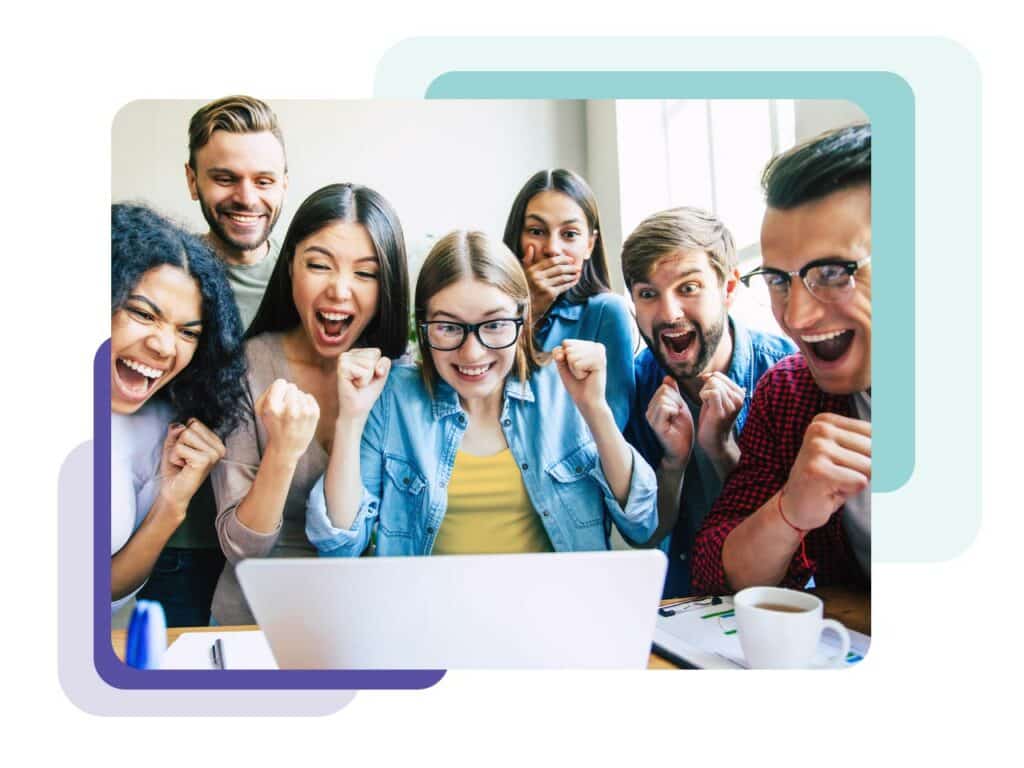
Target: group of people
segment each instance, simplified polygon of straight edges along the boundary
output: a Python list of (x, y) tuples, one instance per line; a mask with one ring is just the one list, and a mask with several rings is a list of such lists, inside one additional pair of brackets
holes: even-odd
[[(768, 205), (762, 229), (763, 266), (740, 277), (733, 238), (716, 216), (694, 208), (675, 208), (647, 217), (624, 242), (620, 262), (632, 304), (612, 292), (597, 203), (585, 179), (569, 170), (541, 170), (528, 180), (512, 203), (502, 241), (478, 231), (455, 230), (434, 242), (411, 289), (400, 217), (383, 195), (356, 183), (336, 183), (317, 190), (301, 203), (279, 245), (272, 235), (289, 184), (284, 139), (273, 111), (260, 100), (236, 95), (205, 105), (190, 120), (186, 182), (210, 229), (196, 236), (143, 205), (114, 204), (112, 219), (111, 405), (112, 409), (112, 609), (136, 595), (161, 602), (171, 626), (254, 623), (233, 568), (247, 557), (372, 556), (598, 550), (610, 548), (613, 525), (631, 547), (661, 547), (670, 555), (665, 597), (727, 593), (752, 584), (867, 583), (870, 578), (870, 126), (860, 124), (822, 135), (771, 160), (762, 179)], [(785, 338), (746, 328), (728, 313), (742, 282), (767, 294)], [(634, 322), (646, 346), (634, 355)]]

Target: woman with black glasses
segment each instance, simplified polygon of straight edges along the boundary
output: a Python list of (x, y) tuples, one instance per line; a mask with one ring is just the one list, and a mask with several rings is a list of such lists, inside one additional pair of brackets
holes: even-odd
[(653, 471), (622, 437), (605, 398), (606, 364), (603, 346), (592, 341), (566, 340), (551, 352), (554, 365), (543, 365), (530, 332), (530, 292), (522, 266), (508, 248), (478, 232), (454, 232), (437, 242), (420, 271), (414, 299), (422, 366), (391, 368), (390, 361), (374, 348), (346, 351), (339, 364), (339, 414), (328, 471), (313, 488), (307, 510), (307, 535), (323, 556), (357, 556), (365, 551), (375, 530), (378, 555), (405, 555), (596, 550), (606, 549), (612, 520), (628, 540), (646, 542), (657, 527), (656, 482)]

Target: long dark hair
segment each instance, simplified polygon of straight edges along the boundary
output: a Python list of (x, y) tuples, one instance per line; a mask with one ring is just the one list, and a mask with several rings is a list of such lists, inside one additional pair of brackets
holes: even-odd
[(146, 207), (140, 205), (116, 204), (112, 206), (111, 259), (111, 314), (121, 307), (147, 271), (165, 265), (177, 267), (195, 279), (200, 289), (203, 327), (193, 358), (183, 370), (153, 397), (168, 399), (178, 421), (196, 418), (223, 437), (230, 433), (239, 423), (244, 392), (243, 383), (246, 368), (242, 339), (243, 330), (236, 303), (223, 268), (213, 252), (203, 241)]
[(377, 311), (360, 339), (364, 345), (380, 348), (387, 357), (396, 358), (404, 353), (408, 337), (409, 297), (409, 280), (403, 231), (395, 211), (383, 197), (368, 187), (346, 183), (328, 185), (311, 194), (299, 207), (288, 228), (279, 257), (258, 310), (246, 334), (247, 339), (268, 332), (291, 330), (301, 322), (293, 298), (293, 285), (290, 267), (298, 244), (325, 227), (338, 222), (357, 223), (364, 226), (372, 242), (379, 261), (380, 289)]
[(609, 276), (600, 225), (597, 201), (592, 190), (582, 177), (570, 170), (562, 169), (540, 170), (529, 178), (516, 197), (508, 217), (503, 237), (504, 244), (522, 261), (524, 255), (521, 248), (521, 238), (527, 206), (532, 198), (540, 192), (551, 190), (566, 194), (583, 210), (591, 233), (596, 233), (595, 244), (590, 257), (584, 263), (579, 281), (564, 295), (570, 303), (581, 303), (593, 295), (609, 291)]

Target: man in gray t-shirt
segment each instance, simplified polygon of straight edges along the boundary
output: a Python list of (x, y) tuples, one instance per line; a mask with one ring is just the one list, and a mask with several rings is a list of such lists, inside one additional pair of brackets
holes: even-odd
[(209, 228), (206, 238), (228, 270), (228, 275), (241, 315), (243, 325), (246, 329), (255, 315), (280, 250), (269, 238), (281, 212), (288, 183), (286, 154), (282, 135), (275, 113), (263, 102), (246, 96), (231, 96), (205, 105), (194, 114), (189, 125), (189, 158), (185, 168), (187, 183), (192, 199), (198, 201)]
[[(270, 236), (282, 210), (288, 179), (284, 142), (275, 113), (263, 102), (246, 96), (231, 96), (205, 105), (194, 114), (189, 124), (189, 157), (185, 167), (187, 183), (192, 199), (198, 201), (210, 231), (204, 236), (225, 266), (244, 328), (248, 328), (256, 314), (281, 248)], [(212, 488), (208, 480), (193, 498), (185, 520), (162, 551), (151, 576), (138, 596), (162, 603), (169, 626), (208, 625), (211, 599), (225, 561), (214, 528), (216, 505)]]

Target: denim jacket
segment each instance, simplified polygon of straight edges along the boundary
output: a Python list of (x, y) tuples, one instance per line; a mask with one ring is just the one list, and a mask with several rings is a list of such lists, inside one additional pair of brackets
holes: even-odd
[(604, 345), (606, 351), (607, 369), (606, 399), (613, 412), (615, 420), (620, 430), (626, 426), (635, 392), (633, 369), (634, 344), (633, 339), (634, 321), (628, 305), (622, 297), (610, 292), (602, 292), (590, 297), (582, 303), (572, 304), (563, 295), (557, 299), (535, 329), (535, 339), (543, 351), (549, 352), (566, 339), (579, 339), (598, 342)]
[[(447, 486), (468, 419), (452, 386), (439, 380), (433, 399), (428, 395), (417, 367), (395, 366), (369, 416), (361, 442), (362, 501), (350, 530), (335, 528), (328, 517), (322, 476), (312, 489), (307, 507), (306, 533), (322, 556), (359, 556), (367, 547), (372, 531), (376, 528), (376, 555), (427, 555), (431, 552), (447, 506)], [(500, 423), (512, 455), (519, 466), (530, 502), (541, 520), (555, 551), (608, 550), (611, 520), (628, 540), (646, 542), (657, 528), (656, 475), (636, 450), (631, 448), (633, 466), (627, 504), (620, 506), (605, 479), (594, 440), (553, 365), (545, 366), (531, 375), (525, 385), (511, 376), (506, 380)]]

